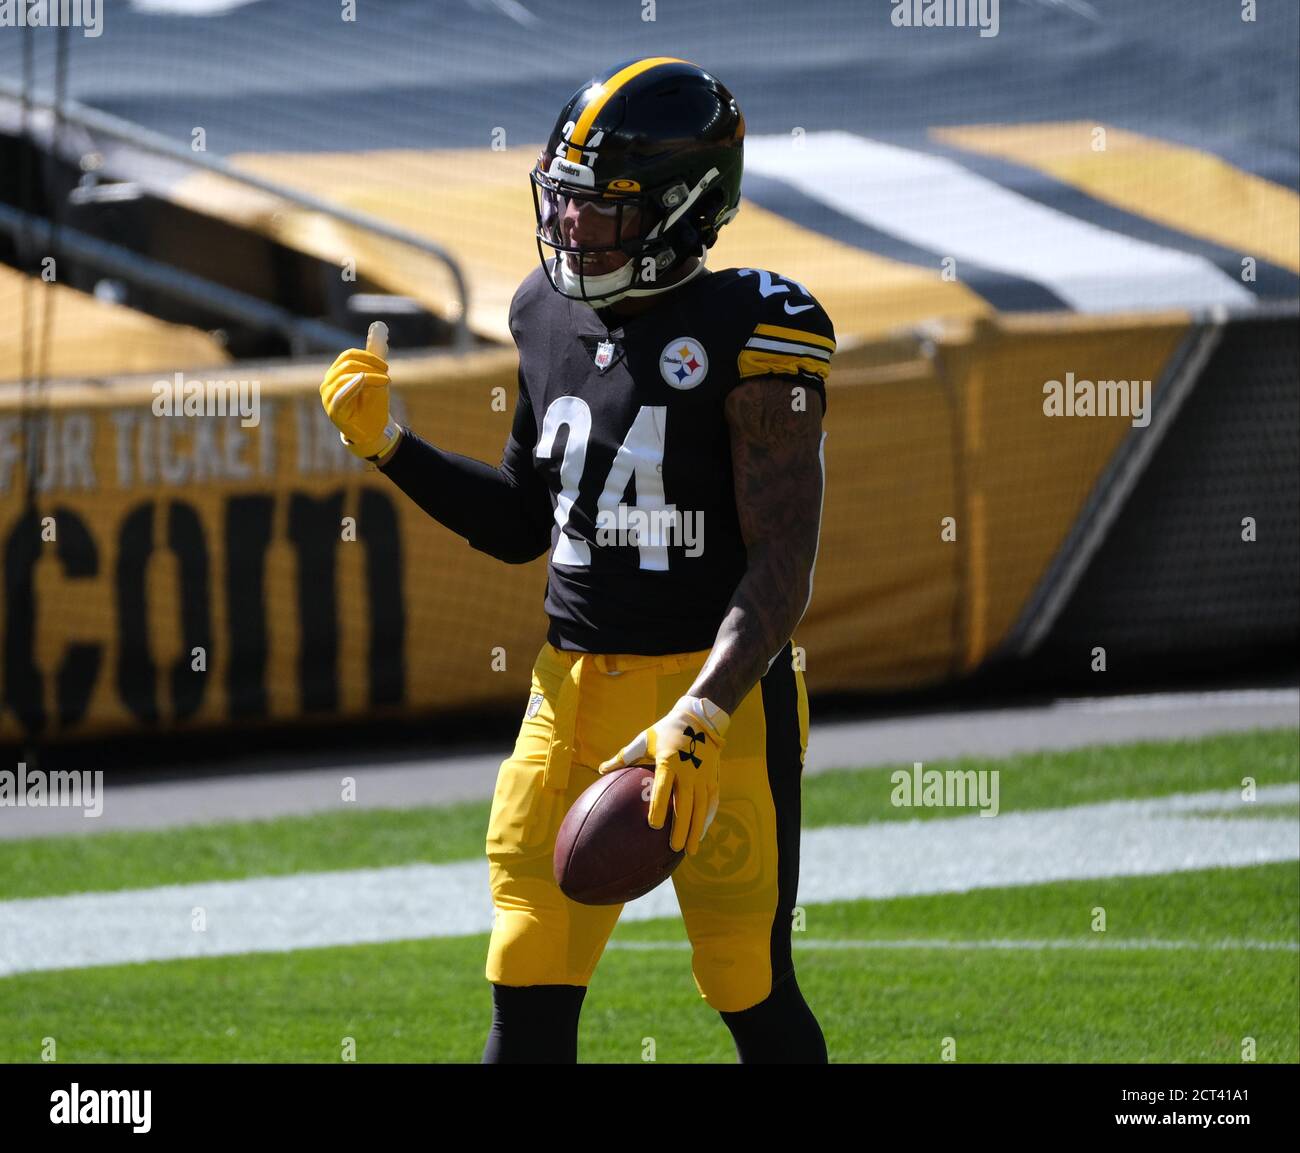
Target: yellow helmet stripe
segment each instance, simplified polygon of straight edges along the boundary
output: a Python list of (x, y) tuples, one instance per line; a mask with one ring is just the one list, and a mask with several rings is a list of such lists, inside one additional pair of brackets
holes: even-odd
[(569, 142), (567, 159), (574, 163), (581, 163), (581, 146), (585, 144), (592, 125), (601, 110), (607, 102), (624, 84), (652, 68), (666, 63), (689, 63), (678, 58), (666, 57), (651, 57), (634, 62), (613, 75), (589, 101), (577, 122)]
[(797, 341), (826, 348), (832, 352), (836, 347), (835, 341), (830, 338), (806, 331), (781, 326), (765, 324), (758, 324), (755, 329), (755, 335), (780, 338)]

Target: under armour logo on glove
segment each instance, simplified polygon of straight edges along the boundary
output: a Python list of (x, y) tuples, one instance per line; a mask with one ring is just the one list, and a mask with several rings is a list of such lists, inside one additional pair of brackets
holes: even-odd
[(663, 828), (671, 805), (674, 814), (669, 846), (694, 856), (718, 808), (720, 789), (720, 756), (731, 717), (710, 700), (688, 695), (680, 698), (668, 715), (638, 735), (615, 756), (601, 763), (598, 772), (605, 773), (624, 766), (645, 763), (645, 758), (653, 758), (655, 769), (648, 819), (651, 828)]
[(691, 741), (689, 749), (679, 750), (679, 759), (683, 761), (690, 760), (696, 768), (700, 767), (701, 762), (699, 757), (695, 755), (697, 743), (707, 743), (707, 738), (704, 733), (695, 731), (688, 725), (683, 729), (684, 735)]

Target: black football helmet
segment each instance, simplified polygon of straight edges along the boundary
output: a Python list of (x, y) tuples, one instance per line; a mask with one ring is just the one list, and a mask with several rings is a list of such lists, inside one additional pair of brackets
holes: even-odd
[[(699, 256), (702, 271), (705, 251), (715, 243), (719, 229), (734, 217), (739, 207), (743, 160), (744, 120), (733, 96), (716, 78), (690, 62), (670, 57), (652, 57), (622, 63), (582, 87), (565, 106), (531, 174), (539, 256), (554, 290), (600, 308), (628, 295), (640, 296), (665, 291), (684, 281), (671, 275), (685, 260)], [(580, 209), (611, 219), (610, 243), (585, 247), (569, 242), (563, 229), (566, 212), (575, 201)], [(627, 258), (617, 270), (596, 275), (585, 271), (598, 254), (620, 252)]]

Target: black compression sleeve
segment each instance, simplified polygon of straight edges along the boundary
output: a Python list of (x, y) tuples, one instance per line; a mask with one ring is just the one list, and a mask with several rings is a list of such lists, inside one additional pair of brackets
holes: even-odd
[[(404, 428), (401, 443), (381, 470), (429, 515), (468, 541), (471, 546), (508, 563), (526, 563), (550, 549), (553, 515), (548, 494), (512, 435), (502, 467), (495, 468), (483, 462), (439, 449)], [(512, 461), (512, 457), (523, 457), (523, 462)]]

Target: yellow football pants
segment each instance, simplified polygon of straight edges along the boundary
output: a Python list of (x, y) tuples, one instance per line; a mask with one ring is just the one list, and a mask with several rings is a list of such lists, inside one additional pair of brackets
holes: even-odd
[[(631, 656), (564, 652), (545, 644), (533, 669), (530, 696), (513, 753), (500, 767), (487, 836), (491, 888), (496, 914), (485, 970), (488, 981), (515, 987), (551, 983), (587, 986), (623, 906), (586, 906), (564, 897), (554, 879), (552, 858), (559, 827), (570, 806), (598, 777), (595, 767), (664, 715), (690, 687), (708, 655), (707, 651), (666, 656)], [(807, 696), (802, 673), (793, 668), (789, 644), (733, 714), (720, 762), (720, 807), (696, 857), (685, 857), (672, 876), (692, 948), (692, 970), (700, 994), (717, 1011), (741, 1011), (766, 999), (776, 981), (792, 970), (790, 933), (798, 876), (801, 777), (808, 732)]]

